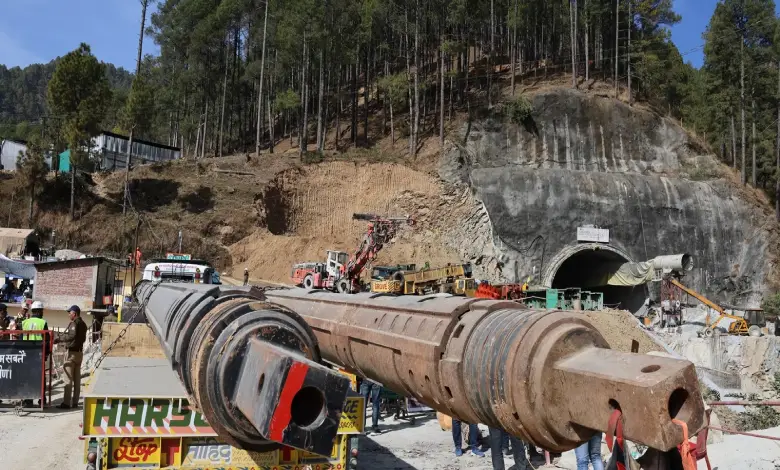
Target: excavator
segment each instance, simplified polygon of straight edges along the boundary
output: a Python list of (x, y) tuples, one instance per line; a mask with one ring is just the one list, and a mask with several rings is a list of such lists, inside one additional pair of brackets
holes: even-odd
[(766, 323), (763, 311), (759, 309), (752, 309), (746, 310), (744, 318), (727, 313), (724, 308), (710, 300), (694, 290), (684, 285), (678, 280), (671, 276), (668, 281), (676, 287), (687, 294), (695, 298), (705, 305), (719, 313), (719, 315), (714, 321), (710, 321), (709, 316), (707, 318), (705, 328), (701, 333), (706, 337), (710, 337), (714, 335), (716, 328), (720, 321), (726, 318), (732, 320), (727, 329), (729, 334), (740, 335), (761, 336), (763, 327), (765, 327)]
[(294, 264), (291, 275), (293, 284), (309, 289), (325, 289), (342, 293), (355, 293), (360, 291), (359, 279), (362, 272), (369, 262), (373, 260), (386, 243), (392, 240), (400, 226), (404, 224), (414, 225), (414, 220), (410, 217), (384, 217), (373, 214), (354, 213), (353, 220), (364, 220), (369, 222), (366, 233), (357, 250), (351, 257), (345, 252), (327, 250), (327, 262), (307, 262)]

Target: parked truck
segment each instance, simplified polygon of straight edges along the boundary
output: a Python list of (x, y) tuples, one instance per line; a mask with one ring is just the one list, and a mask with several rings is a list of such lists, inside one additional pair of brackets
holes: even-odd
[[(449, 264), (443, 267), (435, 268), (426, 268), (415, 271), (398, 271), (389, 279), (371, 282), (371, 292), (410, 295), (414, 294), (418, 295), (436, 293), (462, 293), (454, 291), (460, 290), (456, 281), (471, 278), (471, 264)], [(465, 293), (466, 287), (464, 283), (463, 288)]]

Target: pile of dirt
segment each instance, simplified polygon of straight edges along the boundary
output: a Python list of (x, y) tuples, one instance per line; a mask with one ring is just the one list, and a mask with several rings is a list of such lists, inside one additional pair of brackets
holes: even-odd
[(610, 309), (600, 311), (589, 311), (583, 313), (595, 326), (609, 344), (611, 348), (620, 351), (631, 352), (632, 341), (637, 341), (639, 344), (639, 353), (645, 354), (651, 351), (658, 351), (663, 353), (664, 349), (654, 341), (641, 327), (636, 318), (627, 311)]

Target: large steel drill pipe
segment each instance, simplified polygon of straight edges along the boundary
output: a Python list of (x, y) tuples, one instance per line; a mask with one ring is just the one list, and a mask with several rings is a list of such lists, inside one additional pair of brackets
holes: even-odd
[(266, 291), (266, 300), (296, 312), (312, 327), (324, 358), (384, 384), (387, 388), (416, 398), (435, 409), (470, 423), (481, 423), (501, 429), (553, 452), (569, 450), (591, 437), (594, 431), (605, 432), (614, 407), (623, 410), (625, 438), (665, 451), (682, 442), (682, 430), (671, 419), (685, 421), (691, 435), (704, 426), (704, 409), (693, 364), (688, 361), (613, 351), (591, 323), (582, 315), (573, 312), (532, 310), (514, 302), (435, 296), (389, 296), (366, 293), (350, 295), (300, 289)]
[(320, 352), (313, 332), (302, 318), (286, 308), (263, 301), (261, 293), (245, 289), (237, 291), (207, 285), (156, 283), (145, 281), (136, 288), (135, 295), (145, 309), (148, 322), (161, 343), (165, 354), (180, 378), (197, 409), (203, 412), (209, 424), (225, 442), (240, 448), (258, 451), (270, 451), (285, 445), (323, 455), (330, 455), (349, 386), (349, 378), (321, 364)]

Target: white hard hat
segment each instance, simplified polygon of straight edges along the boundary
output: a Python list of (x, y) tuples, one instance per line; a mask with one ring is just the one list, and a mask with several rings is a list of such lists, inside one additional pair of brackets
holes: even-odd
[(40, 301), (34, 301), (32, 304), (31, 309), (35, 310), (36, 309), (44, 309), (44, 306), (42, 302)]

